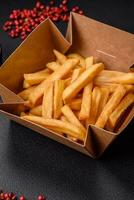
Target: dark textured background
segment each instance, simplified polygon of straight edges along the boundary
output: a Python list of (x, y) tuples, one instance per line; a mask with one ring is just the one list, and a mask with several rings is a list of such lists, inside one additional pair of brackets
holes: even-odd
[[(42, 193), (46, 194), (48, 200), (134, 200), (134, 124), (131, 123), (127, 129), (107, 150), (100, 160), (94, 160), (88, 157), (66, 147), (40, 135), (9, 120), (2, 116), (0, 116), (0, 187), (8, 191), (13, 191), (19, 195), (23, 193), (30, 200), (36, 199), (37, 193)], [(134, 33), (134, 5), (133, 1), (121, 0), (116, 1), (92, 0), (70, 0), (70, 4), (79, 4), (85, 11), (86, 15), (103, 22), (133, 33)], [(0, 0), (0, 26), (4, 23), (13, 8), (22, 8), (26, 7), (30, 8), (34, 5), (35, 1), (29, 0), (25, 1), (15, 0)], [(1, 27), (0, 28), (0, 42), (3, 47), (3, 59), (5, 60), (21, 42), (19, 39), (11, 40), (7, 34), (3, 32)], [(59, 23), (58, 26), (64, 34), (66, 29), (66, 24)]]

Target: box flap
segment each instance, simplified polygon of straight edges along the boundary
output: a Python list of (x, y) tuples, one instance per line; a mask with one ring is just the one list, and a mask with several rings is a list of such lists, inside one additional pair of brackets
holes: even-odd
[(21, 102), (20, 103), (24, 101), (18, 96), (3, 85), (1, 83), (0, 85), (0, 95), (3, 101), (3, 103), (10, 103), (19, 102), (17, 103)]
[(47, 19), (38, 26), (26, 39), (11, 55), (3, 64), (0, 69), (0, 83), (2, 84), (12, 91), (16, 93), (20, 90), (21, 90), (23, 78), (23, 74), (26, 73), (35, 72), (39, 70), (44, 68), (46, 63), (53, 60), (54, 58), (53, 52), (52, 50), (56, 48), (58, 50), (64, 53), (65, 52), (69, 49), (70, 45), (70, 44), (63, 36), (57, 28), (52, 22), (50, 19)]
[(105, 24), (75, 13), (72, 13), (71, 16), (66, 37), (72, 44), (70, 51), (77, 52), (83, 55), (84, 56), (89, 56), (91, 55), (97, 58), (98, 62), (100, 59), (105, 64), (108, 69), (127, 72), (130, 66), (134, 65), (134, 35)]

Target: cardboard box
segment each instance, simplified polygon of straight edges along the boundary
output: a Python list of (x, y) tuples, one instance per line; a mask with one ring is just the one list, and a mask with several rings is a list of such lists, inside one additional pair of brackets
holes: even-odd
[(22, 88), (23, 76), (24, 73), (36, 72), (37, 71), (43, 69), (46, 63), (51, 61), (55, 58), (51, 50), (56, 49), (64, 53), (68, 51), (71, 52), (76, 52), (86, 57), (92, 55), (96, 57), (98, 61), (104, 62), (107, 69), (127, 72), (130, 66), (134, 65), (134, 35), (117, 29), (112, 27), (88, 18), (74, 13), (72, 13), (70, 19), (67, 31), (66, 40), (62, 35), (53, 23), (48, 19), (39, 25), (29, 36), (16, 50), (5, 62), (2, 66), (0, 70), (0, 94), (4, 102), (0, 106), (0, 113), (4, 114), (11, 119), (33, 130), (38, 132), (43, 135), (53, 139), (74, 149), (94, 158), (99, 157), (104, 151), (113, 141), (125, 128), (129, 123), (132, 119), (134, 115), (134, 108), (132, 108), (124, 120), (122, 124), (117, 133), (113, 133), (96, 127), (94, 125), (90, 125), (87, 131), (87, 135), (85, 140), (84, 145), (79, 144), (69, 140), (54, 132), (43, 128), (30, 122), (22, 120), (17, 115), (13, 114), (17, 107), (21, 105), (23, 110), (23, 102), (21, 98), (16, 95)]

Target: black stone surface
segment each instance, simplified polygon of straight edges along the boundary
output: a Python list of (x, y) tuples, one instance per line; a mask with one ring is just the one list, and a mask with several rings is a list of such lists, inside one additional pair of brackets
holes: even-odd
[[(0, 188), (8, 191), (12, 191), (19, 195), (24, 194), (28, 200), (36, 199), (36, 196), (40, 193), (45, 194), (48, 200), (134, 200), (134, 123), (132, 122), (129, 126), (106, 151), (102, 158), (98, 160), (94, 160), (88, 157), (57, 143), (13, 122), (11, 122), (6, 118), (0, 114)], [(134, 2), (129, 0), (120, 1), (88, 0), (70, 0), (70, 4), (79, 4), (85, 11), (86, 15), (100, 21), (114, 26), (130, 32), (134, 33)], [(35, 1), (30, 0), (26, 1), (14, 0), (0, 0), (0, 42), (3, 48), (3, 59), (5, 60), (21, 42), (18, 38), (14, 40), (8, 37), (6, 33), (2, 31), (1, 27), (13, 8), (30, 8), (34, 5)], [(64, 34), (67, 26), (62, 23), (58, 23), (57, 25)], [(48, 2), (44, 0), (43, 2)]]

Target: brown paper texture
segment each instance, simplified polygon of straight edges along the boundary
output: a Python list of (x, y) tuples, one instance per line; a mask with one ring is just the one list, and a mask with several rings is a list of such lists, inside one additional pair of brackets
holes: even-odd
[(104, 62), (107, 69), (128, 72), (130, 66), (134, 64), (134, 44), (134, 35), (120, 30), (96, 21), (80, 15), (72, 13), (70, 19), (67, 30), (66, 39), (65, 39), (53, 23), (48, 19), (39, 25), (5, 62), (0, 70), (0, 95), (2, 98), (4, 103), (0, 104), (0, 113), (4, 114), (10, 119), (15, 121), (43, 135), (55, 140), (72, 148), (94, 158), (99, 157), (120, 133), (123, 131), (133, 118), (134, 114), (134, 108), (131, 109), (118, 131), (116, 134), (96, 127), (92, 125), (89, 125), (84, 145), (78, 144), (53, 132), (33, 123), (25, 121), (19, 118), (14, 111), (19, 109), (24, 110), (23, 100), (16, 95), (22, 88), (23, 74), (26, 73), (31, 73), (43, 69), (46, 63), (55, 59), (51, 50), (56, 49), (64, 53), (68, 51), (71, 52), (75, 52), (79, 53), (85, 57), (93, 55), (98, 61)]

